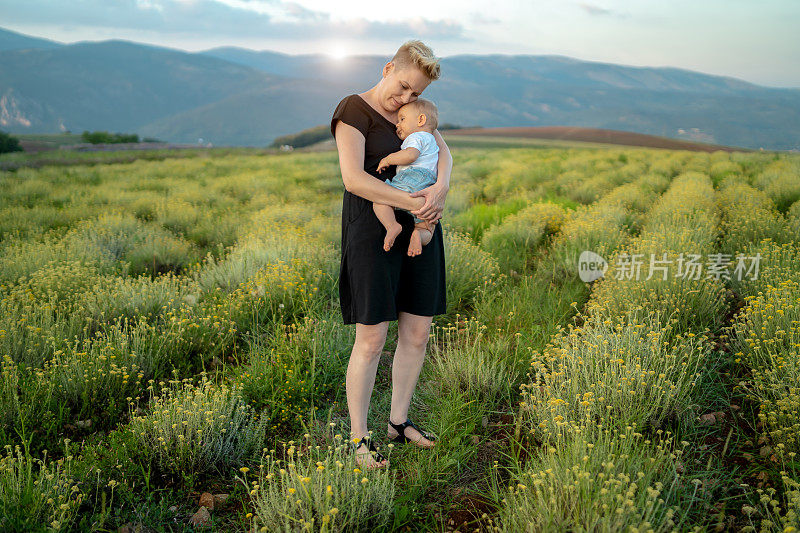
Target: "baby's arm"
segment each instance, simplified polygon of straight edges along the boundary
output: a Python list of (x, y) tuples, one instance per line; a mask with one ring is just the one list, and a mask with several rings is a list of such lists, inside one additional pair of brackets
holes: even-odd
[(420, 152), (417, 148), (409, 147), (386, 156), (380, 161), (377, 169), (379, 173), (384, 169), (391, 165), (409, 165), (415, 161), (419, 156)]

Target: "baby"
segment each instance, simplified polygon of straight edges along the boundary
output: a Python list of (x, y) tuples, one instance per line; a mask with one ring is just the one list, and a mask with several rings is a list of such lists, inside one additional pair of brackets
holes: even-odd
[[(438, 148), (433, 132), (438, 124), (438, 111), (433, 102), (423, 99), (418, 99), (401, 107), (398, 112), (397, 134), (402, 141), (401, 150), (388, 155), (380, 161), (377, 169), (379, 173), (391, 165), (397, 165), (396, 175), (385, 183), (396, 188), (409, 192), (415, 192), (434, 184), (437, 180)], [(386, 235), (384, 243), (384, 250), (388, 251), (402, 230), (402, 226), (396, 220), (393, 207), (383, 204), (373, 203), (373, 208), (377, 217), (386, 229)], [(432, 237), (433, 225), (414, 216), (415, 226), (411, 236), (407, 254), (412, 257), (420, 254), (423, 246), (429, 243)]]

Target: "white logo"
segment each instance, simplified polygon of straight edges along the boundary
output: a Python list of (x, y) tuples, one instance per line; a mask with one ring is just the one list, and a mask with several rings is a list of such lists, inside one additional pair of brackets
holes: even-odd
[(582, 281), (587, 283), (603, 277), (608, 268), (608, 265), (605, 259), (601, 256), (591, 251), (584, 251), (580, 254), (578, 264), (579, 272), (579, 276)]

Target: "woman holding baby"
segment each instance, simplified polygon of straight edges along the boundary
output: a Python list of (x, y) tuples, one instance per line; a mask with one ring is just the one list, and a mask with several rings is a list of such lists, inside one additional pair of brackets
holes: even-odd
[[(386, 436), (397, 442), (409, 442), (424, 448), (434, 447), (434, 439), (408, 419), (408, 408), (423, 364), (433, 315), (446, 313), (444, 246), (440, 219), (448, 190), (452, 159), (448, 148), (437, 129), (432, 132), (438, 151), (435, 182), (412, 194), (386, 183), (395, 176), (396, 165), (411, 161), (404, 154), (420, 155), (412, 149), (403, 149), (402, 128), (398, 129), (398, 110), (418, 98), (428, 85), (440, 76), (439, 62), (429, 47), (418, 41), (408, 41), (383, 68), (379, 82), (367, 91), (344, 98), (334, 112), (330, 127), (336, 141), (344, 187), (342, 214), (342, 255), (339, 290), (343, 323), (356, 325), (356, 335), (347, 370), (346, 388), (351, 424), (351, 443), (363, 468), (386, 467), (389, 463), (377, 450), (367, 430), (367, 415), (378, 364), (385, 343), (390, 320), (398, 320), (398, 340), (392, 367), (392, 401)], [(398, 208), (394, 214), (402, 229), (388, 245), (387, 230), (376, 214), (386, 205)], [(423, 231), (421, 252), (413, 254), (414, 244), (411, 238), (415, 231)], [(411, 121), (425, 122), (425, 116), (409, 113)]]

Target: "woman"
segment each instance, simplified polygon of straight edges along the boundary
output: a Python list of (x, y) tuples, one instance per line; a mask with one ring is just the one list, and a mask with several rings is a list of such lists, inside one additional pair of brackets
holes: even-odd
[[(446, 313), (444, 249), (440, 219), (449, 185), (452, 158), (448, 148), (438, 131), (433, 132), (439, 147), (438, 178), (434, 185), (410, 195), (383, 182), (394, 176), (395, 166), (378, 175), (377, 166), (383, 157), (400, 149), (401, 141), (396, 134), (397, 111), (402, 105), (415, 100), (439, 74), (438, 60), (427, 46), (419, 41), (408, 41), (382, 69), (380, 81), (368, 91), (343, 98), (332, 115), (331, 130), (337, 143), (341, 172), (345, 188), (342, 211), (342, 259), (340, 271), (339, 290), (343, 322), (356, 325), (356, 335), (347, 370), (346, 389), (351, 425), (351, 436), (358, 462), (365, 468), (387, 467), (389, 462), (375, 449), (367, 428), (367, 414), (379, 359), (386, 340), (389, 321), (398, 320), (398, 340), (392, 368), (392, 404), (387, 431), (388, 437), (398, 442), (411, 442), (420, 447), (433, 447), (433, 440), (408, 419), (408, 408), (423, 363), (433, 315)], [(372, 209), (372, 202), (391, 205), (408, 211), (396, 210), (395, 215), (403, 230), (389, 251), (382, 250), (385, 230)], [(406, 252), (414, 223), (411, 213), (435, 225), (432, 239), (418, 256), (409, 257)]]

